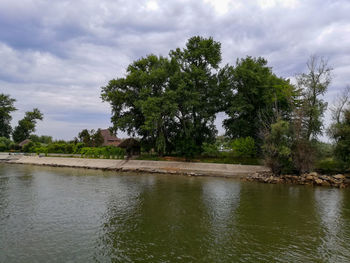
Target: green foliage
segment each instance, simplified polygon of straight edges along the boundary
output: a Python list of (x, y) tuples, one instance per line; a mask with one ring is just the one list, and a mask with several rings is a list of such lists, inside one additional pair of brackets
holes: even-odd
[(344, 172), (344, 167), (342, 162), (334, 159), (332, 158), (327, 158), (317, 162), (315, 168), (316, 171), (322, 174), (335, 174)]
[(29, 136), (29, 139), (34, 142), (40, 142), (38, 143), (48, 144), (53, 142), (53, 140), (52, 136), (48, 136), (44, 135), (40, 136), (33, 134)]
[(73, 153), (75, 154), (79, 154), (81, 153), (81, 149), (84, 147), (84, 143), (74, 143), (74, 149)]
[(313, 147), (315, 148), (316, 154), (315, 158), (318, 160), (324, 160), (322, 159), (332, 158), (334, 154), (334, 145), (332, 144), (318, 141), (314, 141), (313, 143), (314, 145)]
[(101, 130), (99, 129), (95, 132), (96, 131), (92, 129), (91, 131), (84, 129), (78, 135), (78, 137), (81, 143), (85, 143), (83, 144), (90, 147), (98, 147), (102, 145), (104, 141), (104, 139), (102, 135)]
[[(66, 143), (62, 142), (56, 142), (52, 143), (48, 145), (47, 144), (47, 149), (48, 153), (67, 153), (66, 150)], [(70, 153), (69, 151), (68, 153)]]
[(11, 149), (14, 145), (14, 143), (9, 139), (5, 137), (0, 137), (0, 151), (7, 151)]
[(292, 140), (290, 127), (288, 122), (279, 119), (277, 122), (271, 125), (271, 130), (267, 131), (264, 137), (263, 151), (266, 165), (271, 168), (272, 172), (277, 175), (283, 173), (287, 173), (291, 171), (293, 167), (291, 146), (292, 148)]
[(255, 157), (257, 152), (256, 150), (255, 143), (254, 139), (251, 137), (247, 137), (243, 138), (240, 138), (236, 139), (231, 142), (231, 147), (233, 151), (233, 155), (236, 157)]
[(288, 120), (293, 107), (293, 101), (296, 94), (294, 86), (289, 83), (289, 80), (277, 77), (267, 65), (267, 61), (263, 58), (253, 58), (248, 56), (244, 59), (237, 60), (235, 67), (230, 69), (228, 78), (230, 83), (228, 93), (226, 96), (227, 105), (225, 111), (229, 118), (223, 121), (225, 126), (227, 135), (233, 138), (252, 137), (258, 145), (262, 144), (259, 135), (261, 128), (266, 125), (264, 122), (269, 121), (274, 118), (276, 112), (278, 112), (282, 119)]
[(335, 140), (336, 140), (335, 152), (335, 156), (339, 161), (343, 163), (345, 167), (350, 168), (350, 108), (344, 110), (344, 117), (342, 121), (335, 126), (334, 135), (333, 135)]
[(44, 146), (39, 146), (41, 147), (36, 147), (34, 150), (37, 155), (41, 155), (39, 154), (44, 153), (46, 157), (48, 154), (48, 148)]
[(17, 143), (18, 143), (28, 138), (31, 134), (31, 133), (35, 131), (36, 124), (37, 120), (42, 120), (43, 118), (43, 114), (36, 108), (30, 112), (26, 112), (24, 118), (18, 122), (18, 126), (16, 126), (13, 132), (13, 140)]
[(29, 142), (23, 146), (22, 151), (26, 153), (31, 153), (36, 152), (36, 148), (42, 147), (41, 146), (41, 144), (39, 143), (33, 142), (31, 141)]
[(201, 152), (203, 142), (210, 143), (214, 142), (216, 133), (214, 122), (216, 113), (223, 110), (223, 89), (227, 88), (220, 82), (224, 82), (224, 74), (218, 68), (221, 58), (221, 46), (211, 38), (194, 37), (189, 39), (184, 49), (178, 49), (171, 51), (168, 58), (151, 55), (133, 62), (127, 69), (126, 77), (111, 80), (108, 85), (102, 88), (102, 99), (110, 103), (112, 107), (112, 117), (113, 129), (125, 131), (129, 134), (141, 136), (141, 144), (153, 149), (160, 155), (174, 151), (185, 156), (192, 156)]
[(217, 145), (215, 144), (203, 143), (202, 148), (203, 148), (202, 152), (202, 156), (209, 157), (216, 157), (220, 155), (220, 153)]
[(108, 159), (123, 159), (125, 155), (125, 150), (121, 148), (112, 146), (107, 146), (105, 147), (98, 147), (100, 148), (94, 147), (83, 147), (80, 152), (82, 158), (100, 158), (102, 157)]
[(11, 112), (17, 110), (14, 106), (15, 99), (12, 99), (9, 95), (1, 94), (0, 95), (0, 137), (10, 138), (10, 133), (11, 135), (12, 129), (10, 123), (12, 119)]
[(331, 82), (331, 73), (332, 69), (328, 66), (326, 61), (322, 58), (312, 56), (307, 63), (308, 72), (297, 76), (297, 84), (300, 94), (300, 103), (296, 109), (295, 114), (296, 118), (299, 122), (298, 132), (303, 139), (309, 141), (312, 139), (317, 139), (317, 136), (322, 134), (323, 120), (324, 113), (327, 107), (327, 103), (322, 98)]
[(87, 129), (83, 129), (78, 135), (79, 140), (86, 145), (90, 145), (91, 137), (90, 133)]

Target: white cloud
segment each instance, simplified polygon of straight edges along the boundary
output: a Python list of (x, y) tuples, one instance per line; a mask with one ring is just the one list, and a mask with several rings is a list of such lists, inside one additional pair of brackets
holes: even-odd
[(109, 105), (101, 103), (100, 94), (100, 87), (107, 84), (110, 79), (124, 76), (127, 65), (134, 60), (151, 53), (158, 55), (167, 55), (170, 49), (183, 46), (188, 38), (194, 35), (211, 36), (222, 43), (223, 63), (234, 64), (237, 58), (248, 55), (265, 57), (278, 75), (290, 77), (305, 70), (305, 63), (311, 53), (327, 57), (334, 70), (334, 79), (327, 98), (330, 102), (332, 97), (349, 82), (350, 62), (350, 19), (348, 15), (350, 11), (350, 2), (346, 0), (312, 0), (308, 1), (288, 0), (256, 0), (252, 1), (230, 0), (171, 0), (167, 1), (151, 0), (132, 1), (128, 0), (78, 0), (74, 1), (62, 0), (25, 0), (21, 1), (1, 0), (0, 8), (0, 92), (8, 93), (17, 99), (19, 111), (15, 114), (14, 121), (21, 117), (25, 111), (38, 106), (44, 113), (46, 118), (39, 126), (38, 133), (48, 133), (56, 137), (69, 139), (76, 135), (76, 131), (82, 127), (93, 128), (109, 125)]

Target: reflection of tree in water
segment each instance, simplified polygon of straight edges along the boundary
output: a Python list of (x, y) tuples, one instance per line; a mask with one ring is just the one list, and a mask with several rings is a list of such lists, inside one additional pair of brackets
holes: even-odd
[(318, 260), (314, 250), (320, 242), (320, 225), (318, 216), (314, 206), (314, 202), (313, 189), (300, 186), (274, 185), (242, 183), (240, 194), (240, 205), (237, 209), (236, 216), (238, 232), (232, 238), (232, 246), (236, 251), (233, 261), (238, 261), (243, 258), (248, 259), (248, 262), (303, 262), (306, 257), (313, 262)]
[(219, 179), (214, 179), (206, 180), (203, 184), (203, 200), (207, 207), (210, 218), (210, 223), (208, 227), (214, 239), (208, 252), (211, 255), (216, 255), (217, 259), (221, 259), (227, 262), (231, 262), (232, 254), (235, 250), (232, 246), (232, 238), (234, 238), (236, 232), (238, 231), (236, 221), (236, 210), (239, 205), (240, 199), (240, 190), (241, 184), (231, 180), (226, 180), (221, 178)]
[(5, 218), (9, 217), (9, 213), (6, 212), (6, 208), (8, 207), (9, 202), (8, 198), (9, 180), (9, 176), (7, 173), (7, 171), (4, 166), (0, 166), (0, 222), (2, 222)]
[(346, 190), (342, 190), (331, 188), (317, 188), (315, 191), (315, 196), (316, 204), (321, 221), (323, 233), (322, 241), (318, 248), (318, 252), (326, 262), (348, 262), (350, 261), (349, 222), (349, 214), (346, 218), (342, 217), (344, 204), (344, 195), (346, 194)]
[(156, 176), (154, 184), (150, 186), (143, 183), (139, 195), (122, 198), (114, 197), (109, 201), (106, 215), (106, 219), (100, 239), (99, 254), (95, 256), (96, 261), (105, 261), (108, 257), (113, 262), (183, 262), (196, 261), (204, 257), (213, 239), (208, 232), (209, 219), (206, 208), (202, 200), (202, 189), (200, 180), (185, 177), (177, 178)]

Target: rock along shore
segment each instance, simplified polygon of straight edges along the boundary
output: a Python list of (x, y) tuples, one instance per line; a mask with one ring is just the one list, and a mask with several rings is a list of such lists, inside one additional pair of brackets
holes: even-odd
[(92, 169), (97, 169), (113, 171), (140, 172), (157, 173), (178, 174), (194, 176), (206, 176), (225, 177), (240, 178), (245, 177), (251, 174), (267, 172), (270, 170), (267, 167), (254, 165), (240, 165), (209, 163), (178, 162), (170, 161), (157, 161), (135, 160), (94, 159), (78, 158), (50, 157), (28, 156), (21, 156), (10, 157), (3, 161), (7, 163), (18, 164), (26, 164), (57, 167), (68, 167)]
[(345, 188), (350, 187), (350, 175), (339, 174), (335, 175), (321, 175), (315, 172), (299, 175), (301, 176), (293, 175), (285, 175), (275, 176), (270, 172), (258, 172), (248, 176), (243, 179), (246, 181), (255, 181), (264, 183), (279, 184), (291, 184), (306, 185), (321, 186), (325, 186), (341, 188)]

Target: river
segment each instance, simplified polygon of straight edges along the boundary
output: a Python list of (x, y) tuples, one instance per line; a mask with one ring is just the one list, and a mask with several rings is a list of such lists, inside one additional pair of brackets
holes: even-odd
[(69, 168), (55, 168), (24, 165), (0, 164), (0, 262), (188, 262), (350, 262), (350, 191), (331, 188), (283, 185), (271, 185), (220, 178), (192, 177), (172, 175), (131, 174)]

